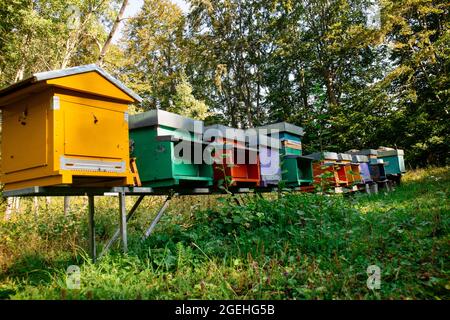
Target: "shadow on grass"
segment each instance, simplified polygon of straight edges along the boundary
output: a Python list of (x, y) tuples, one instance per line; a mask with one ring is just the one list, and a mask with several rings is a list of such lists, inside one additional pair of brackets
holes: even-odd
[[(27, 285), (36, 286), (41, 285), (45, 286), (50, 284), (55, 280), (53, 279), (61, 270), (65, 270), (68, 266), (81, 263), (76, 260), (82, 258), (66, 257), (67, 258), (62, 257), (55, 259), (51, 259), (40, 254), (33, 254), (25, 255), (16, 260), (12, 265), (10, 265), (6, 271), (0, 274), (0, 283), (7, 279), (11, 280), (14, 283), (23, 283)], [(16, 289), (5, 287), (7, 288), (0, 288), (0, 299), (7, 299), (16, 293)]]

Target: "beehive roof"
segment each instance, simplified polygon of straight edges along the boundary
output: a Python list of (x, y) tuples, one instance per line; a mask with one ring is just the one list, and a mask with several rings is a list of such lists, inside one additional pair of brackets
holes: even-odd
[(163, 110), (156, 109), (141, 113), (130, 116), (129, 121), (129, 128), (134, 129), (146, 127), (154, 127), (160, 125), (168, 127), (175, 129), (179, 129), (197, 133), (201, 134), (203, 131), (203, 121), (196, 120)]
[(315, 160), (338, 160), (338, 154), (334, 152), (328, 152), (324, 151), (326, 152), (318, 152), (307, 155), (307, 157), (313, 158)]
[(404, 155), (404, 151), (402, 149), (384, 148), (379, 148), (378, 151), (378, 156), (380, 157), (397, 156), (402, 156)]
[(38, 82), (71, 76), (91, 72), (95, 72), (99, 74), (110, 82), (119, 89), (138, 102), (142, 102), (142, 98), (124, 85), (124, 84), (117, 79), (113, 77), (103, 69), (94, 64), (80, 66), (58, 70), (43, 72), (35, 73), (30, 77), (0, 90), (0, 98), (5, 96), (17, 90)]
[(367, 155), (365, 156), (374, 155), (378, 155), (378, 151), (374, 149), (365, 149), (361, 150), (351, 150), (346, 152), (353, 155)]
[(352, 155), (352, 161), (358, 163), (365, 163), (369, 162), (369, 160), (368, 156), (364, 155)]
[(304, 135), (304, 131), (302, 127), (297, 126), (287, 122), (278, 122), (280, 123), (276, 123), (263, 126), (260, 126), (256, 128), (257, 130), (261, 129), (272, 130), (278, 130), (279, 132), (283, 132), (290, 133), (295, 135), (302, 136)]
[(352, 160), (352, 156), (351, 154), (343, 153), (339, 153), (338, 156), (338, 160), (350, 161)]
[(221, 133), (222, 137), (230, 140), (235, 140), (241, 142), (245, 142), (246, 140), (246, 135), (245, 130), (241, 129), (234, 128), (218, 124), (216, 124), (205, 127), (205, 139), (209, 140), (208, 139), (215, 136), (215, 135), (211, 133), (211, 131)]

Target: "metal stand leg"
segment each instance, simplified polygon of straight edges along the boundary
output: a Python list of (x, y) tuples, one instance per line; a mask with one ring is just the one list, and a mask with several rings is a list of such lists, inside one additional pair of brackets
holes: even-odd
[(375, 181), (371, 186), (371, 190), (370, 188), (371, 194), (378, 194), (378, 185)]
[(127, 219), (126, 214), (125, 197), (125, 193), (120, 191), (119, 196), (119, 200), (120, 220), (120, 234), (122, 241), (123, 253), (127, 253), (128, 248), (127, 247)]
[(150, 226), (146, 231), (144, 234), (143, 239), (144, 240), (148, 238), (151, 234), (165, 211), (168, 207), (171, 199), (172, 199), (173, 195), (169, 195), (166, 199), (163, 205), (155, 218), (152, 222)]
[(393, 181), (389, 180), (388, 180), (387, 184), (388, 188), (388, 191), (391, 192), (393, 191), (394, 185)]
[(239, 194), (237, 194), (233, 193), (232, 196), (235, 202), (238, 206), (243, 206), (244, 204), (242, 200), (242, 199)]
[(70, 197), (68, 196), (64, 196), (64, 215), (68, 216), (66, 215), (69, 213), (70, 207)]
[(89, 217), (89, 247), (90, 255), (94, 263), (96, 262), (96, 251), (95, 232), (95, 224), (94, 217), (95, 209), (94, 204), (95, 206), (94, 200), (94, 196), (90, 195), (88, 197)]
[[(112, 245), (116, 242), (120, 235), (120, 228), (118, 228), (112, 237), (105, 246), (99, 257), (100, 258), (110, 249)], [(137, 209), (144, 198), (146, 196), (142, 195), (141, 195), (135, 203), (129, 212), (126, 218), (127, 223), (130, 219), (131, 219)]]

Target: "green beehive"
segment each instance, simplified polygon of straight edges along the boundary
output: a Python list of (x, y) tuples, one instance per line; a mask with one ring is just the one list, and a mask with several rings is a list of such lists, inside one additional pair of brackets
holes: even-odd
[(313, 159), (305, 156), (291, 155), (284, 155), (282, 162), (282, 179), (287, 184), (285, 185), (295, 187), (305, 185), (311, 185), (313, 182)]
[(213, 185), (213, 166), (204, 162), (202, 144), (203, 122), (191, 119), (172, 113), (160, 110), (151, 110), (151, 111), (131, 116), (129, 120), (131, 151), (133, 157), (135, 157), (140, 179), (144, 186), (157, 187), (206, 187)]

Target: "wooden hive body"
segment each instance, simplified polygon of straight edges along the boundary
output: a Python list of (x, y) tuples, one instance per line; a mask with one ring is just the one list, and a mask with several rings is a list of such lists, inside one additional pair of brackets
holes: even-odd
[(217, 185), (225, 185), (229, 187), (250, 187), (259, 186), (261, 179), (261, 171), (257, 149), (246, 147), (246, 136), (245, 131), (220, 125), (213, 125), (205, 128), (205, 134), (204, 138), (206, 143), (212, 143), (216, 146), (214, 154), (214, 178)]
[(313, 180), (313, 172), (312, 159), (302, 156), (302, 145), (301, 141), (304, 134), (303, 128), (297, 126), (286, 122), (281, 122), (259, 127), (257, 129), (259, 133), (267, 135), (280, 141), (280, 152), (282, 180), (288, 187), (298, 187), (312, 184)]
[(340, 153), (338, 154), (338, 158), (339, 164), (344, 168), (341, 168), (344, 174), (343, 178), (341, 180), (348, 185), (353, 185), (361, 183), (361, 176), (360, 167), (358, 163), (356, 163), (352, 162), (352, 155), (350, 154), (344, 153)]
[(400, 175), (406, 172), (405, 164), (404, 159), (404, 151), (400, 149), (380, 148), (378, 151), (378, 158), (383, 159), (385, 166), (385, 171), (386, 175)]
[(260, 184), (261, 187), (277, 186), (280, 182), (282, 178), (281, 176), (280, 157), (280, 139), (275, 139), (263, 134), (259, 134), (257, 130), (253, 129), (246, 130), (247, 145), (251, 148), (257, 149), (260, 166), (261, 181)]
[(337, 163), (338, 159), (338, 154), (333, 152), (317, 152), (307, 156), (314, 159), (313, 166), (313, 171), (314, 183), (318, 185), (323, 185), (327, 187), (336, 187), (340, 186), (340, 182), (339, 171), (340, 167)]
[(18, 189), (33, 186), (72, 185), (77, 186), (120, 186), (133, 184), (133, 176), (129, 168), (128, 105), (142, 99), (104, 71), (93, 64), (68, 69), (35, 74), (30, 78), (4, 89), (0, 91), (0, 106), (3, 118), (2, 129), (2, 181), (5, 185), (5, 190)]
[(133, 147), (132, 154), (136, 159), (140, 180), (144, 186), (156, 187), (187, 187), (191, 186), (205, 187), (213, 185), (213, 169), (212, 165), (204, 162), (202, 157), (204, 150), (201, 137), (203, 130), (203, 122), (191, 119), (172, 113), (160, 110), (150, 110), (152, 111), (130, 116), (130, 137)]

